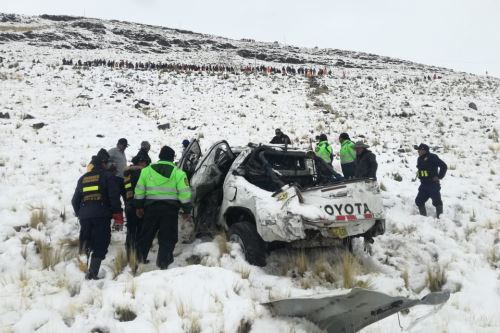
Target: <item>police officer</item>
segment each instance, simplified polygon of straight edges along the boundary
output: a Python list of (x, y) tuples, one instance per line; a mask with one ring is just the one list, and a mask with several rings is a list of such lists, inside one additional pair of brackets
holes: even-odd
[(356, 152), (354, 148), (355, 144), (351, 140), (347, 133), (341, 133), (339, 136), (339, 141), (341, 145), (340, 154), (339, 152), (342, 171), (343, 174), (346, 179), (352, 178), (355, 176), (356, 164), (355, 165), (356, 157)]
[(85, 279), (98, 279), (98, 274), (101, 262), (105, 258), (111, 237), (111, 218), (113, 218), (115, 224), (119, 225), (123, 224), (123, 215), (120, 200), (120, 189), (118, 184), (114, 178), (115, 176), (107, 170), (109, 161), (109, 154), (102, 148), (97, 155), (93, 156), (92, 162), (93, 168), (79, 179), (72, 200), (72, 204), (75, 214), (78, 218), (81, 226), (79, 239), (80, 243), (80, 252), (86, 251), (88, 261), (88, 272)]
[(284, 134), (281, 130), (282, 129), (277, 128), (275, 131), (275, 135), (270, 142), (272, 144), (285, 144), (290, 145), (291, 143), (291, 141), (288, 135)]
[(329, 164), (331, 164), (333, 156), (333, 150), (332, 146), (328, 143), (327, 137), (325, 134), (321, 134), (317, 137), (318, 141), (318, 142), (315, 148), (315, 154)]
[(136, 213), (139, 218), (144, 218), (143, 225), (138, 241), (138, 254), (140, 262), (145, 262), (154, 238), (158, 233), (159, 250), (156, 263), (160, 269), (166, 269), (173, 261), (173, 251), (178, 240), (178, 211), (181, 207), (185, 216), (191, 212), (191, 191), (186, 174), (173, 163), (175, 153), (172, 148), (165, 146), (161, 150), (158, 163), (150, 165), (142, 170), (135, 189), (134, 199), (136, 207)]
[(414, 145), (414, 149), (418, 151), (417, 169), (418, 167), (417, 175), (421, 182), (415, 202), (418, 207), (420, 215), (427, 216), (425, 204), (430, 197), (433, 205), (436, 207), (436, 216), (438, 219), (443, 212), (443, 205), (440, 192), (440, 180), (443, 179), (447, 171), (447, 165), (435, 154), (429, 152), (429, 146), (423, 143), (418, 146)]
[(136, 156), (132, 158), (133, 165), (132, 165), (125, 169), (124, 174), (124, 186), (125, 194), (124, 198), (125, 204), (125, 215), (127, 219), (126, 228), (127, 226), (126, 240), (125, 244), (127, 256), (128, 259), (132, 253), (136, 253), (137, 241), (142, 225), (142, 219), (137, 216), (134, 201), (134, 191), (142, 169), (150, 164), (150, 159), (146, 152), (140, 151)]

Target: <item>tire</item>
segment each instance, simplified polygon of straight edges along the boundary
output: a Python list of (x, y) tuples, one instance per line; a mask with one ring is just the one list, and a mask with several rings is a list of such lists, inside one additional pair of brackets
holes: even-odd
[(239, 243), (245, 255), (245, 258), (250, 264), (262, 267), (266, 265), (266, 245), (258, 233), (255, 225), (247, 221), (240, 221), (231, 225), (228, 233), (230, 242)]

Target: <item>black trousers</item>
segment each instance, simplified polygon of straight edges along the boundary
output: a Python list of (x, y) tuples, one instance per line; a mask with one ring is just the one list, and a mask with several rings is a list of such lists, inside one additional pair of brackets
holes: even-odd
[(85, 251), (88, 256), (91, 252), (93, 258), (100, 258), (102, 261), (107, 253), (111, 238), (111, 220), (108, 218), (104, 218), (99, 218), (80, 219), (80, 227), (81, 225), (79, 238), (80, 246), (80, 252)]
[(126, 245), (127, 256), (130, 256), (130, 252), (137, 250), (137, 243), (141, 228), (142, 228), (143, 219), (138, 218), (136, 214), (136, 208), (130, 206), (125, 209), (125, 214), (127, 219), (126, 228), (127, 226), (126, 238), (125, 247)]
[(173, 252), (178, 239), (178, 214), (179, 208), (172, 205), (160, 203), (156, 203), (149, 206), (145, 207), (145, 212), (143, 224), (138, 241), (138, 252), (139, 258), (143, 263), (146, 259), (156, 234), (158, 238), (159, 248), (156, 264), (161, 269), (166, 269), (173, 261)]
[(348, 179), (353, 178), (354, 178), (355, 172), (355, 162), (353, 162), (349, 163), (341, 164), (342, 174), (343, 172), (344, 178)]
[(433, 206), (442, 206), (443, 204), (441, 199), (440, 188), (440, 184), (437, 182), (432, 182), (422, 182), (419, 188), (417, 196), (415, 200), (416, 206), (424, 206), (427, 200), (431, 198)]

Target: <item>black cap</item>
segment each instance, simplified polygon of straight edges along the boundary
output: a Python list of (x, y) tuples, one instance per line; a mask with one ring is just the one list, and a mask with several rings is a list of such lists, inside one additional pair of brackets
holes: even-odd
[(128, 142), (126, 138), (121, 138), (118, 140), (118, 144), (125, 145), (123, 146), (127, 147), (129, 146)]
[(345, 140), (347, 140), (345, 139), (350, 140), (350, 138), (348, 134), (344, 132), (345, 133), (342, 133), (339, 135), (339, 139)]
[(327, 141), (327, 137), (326, 134), (320, 134), (318, 137), (319, 140), (322, 141)]
[(429, 151), (430, 149), (428, 145), (421, 143), (421, 144), (417, 146), (418, 145), (414, 145), (414, 149), (417, 150), (422, 150)]
[(149, 157), (143, 150), (139, 151), (137, 155), (132, 158), (132, 163), (135, 165), (139, 164), (141, 162), (145, 162), (148, 164), (151, 162)]
[(95, 165), (100, 165), (100, 164), (108, 162), (110, 157), (108, 153), (105, 149), (101, 148), (97, 154), (97, 155), (92, 156), (92, 158), (91, 163)]
[(173, 161), (175, 156), (175, 153), (173, 149), (168, 146), (163, 146), (161, 150), (159, 155), (159, 159), (165, 161)]

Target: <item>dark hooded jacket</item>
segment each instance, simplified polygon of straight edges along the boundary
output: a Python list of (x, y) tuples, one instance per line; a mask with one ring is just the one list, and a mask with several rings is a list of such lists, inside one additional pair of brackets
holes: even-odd
[(364, 149), (362, 153), (356, 156), (356, 161), (355, 178), (376, 178), (376, 173), (378, 166), (375, 155), (369, 149)]

